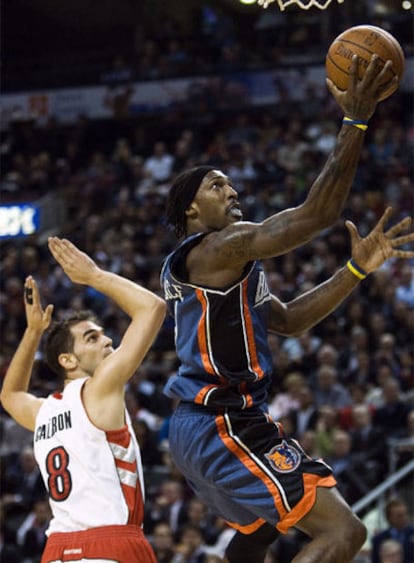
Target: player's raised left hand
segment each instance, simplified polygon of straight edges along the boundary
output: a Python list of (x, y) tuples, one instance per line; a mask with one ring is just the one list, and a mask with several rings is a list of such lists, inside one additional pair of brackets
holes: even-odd
[(384, 228), (392, 213), (392, 208), (388, 207), (376, 225), (372, 230), (365, 238), (361, 238), (355, 225), (352, 221), (346, 221), (346, 226), (351, 236), (352, 258), (367, 274), (372, 272), (379, 268), (384, 262), (390, 258), (394, 258), (405, 259), (414, 258), (414, 251), (402, 249), (400, 247), (414, 241), (414, 232), (404, 235), (399, 234), (410, 226), (412, 221), (411, 217), (406, 217), (385, 231)]

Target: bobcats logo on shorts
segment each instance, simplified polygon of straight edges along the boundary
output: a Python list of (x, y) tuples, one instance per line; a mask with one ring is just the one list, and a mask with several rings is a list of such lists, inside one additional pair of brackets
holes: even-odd
[(272, 467), (277, 471), (283, 473), (288, 473), (294, 471), (299, 466), (301, 459), (301, 455), (297, 449), (283, 440), (282, 443), (272, 448), (269, 453), (265, 454), (265, 456), (269, 461)]

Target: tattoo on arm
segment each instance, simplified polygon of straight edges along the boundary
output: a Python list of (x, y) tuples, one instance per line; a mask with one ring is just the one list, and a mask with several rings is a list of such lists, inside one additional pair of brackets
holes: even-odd
[(243, 260), (247, 261), (251, 259), (252, 247), (252, 241), (254, 237), (253, 233), (249, 232), (243, 232), (242, 234), (238, 233), (237, 236), (230, 236), (223, 246), (222, 251), (223, 251), (223, 255), (230, 263), (234, 261), (238, 262)]

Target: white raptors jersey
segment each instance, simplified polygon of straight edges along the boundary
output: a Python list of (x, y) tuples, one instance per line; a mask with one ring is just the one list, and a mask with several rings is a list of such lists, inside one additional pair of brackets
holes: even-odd
[(131, 524), (142, 525), (143, 515), (143, 476), (139, 449), (127, 411), (125, 411), (127, 424), (117, 431), (103, 431), (94, 426), (88, 418), (81, 399), (81, 389), (87, 378), (82, 378), (67, 385), (62, 393), (56, 393), (48, 397), (38, 412), (34, 437), (34, 452), (47, 488), (53, 517), (46, 535), (56, 532), (73, 532), (101, 526)]

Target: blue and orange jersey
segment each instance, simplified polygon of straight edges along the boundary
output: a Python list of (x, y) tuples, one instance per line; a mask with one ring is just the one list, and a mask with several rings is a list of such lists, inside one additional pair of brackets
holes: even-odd
[(161, 274), (161, 283), (169, 309), (175, 320), (175, 343), (180, 366), (177, 374), (171, 376), (165, 387), (166, 395), (185, 401), (216, 407), (230, 407), (242, 409), (262, 404), (266, 399), (272, 368), (271, 355), (267, 340), (267, 332), (271, 298), (262, 265), (256, 261), (247, 264), (241, 279), (226, 289), (197, 286), (186, 281), (185, 262), (189, 251), (200, 242), (205, 233), (199, 233), (186, 238), (165, 260)]

